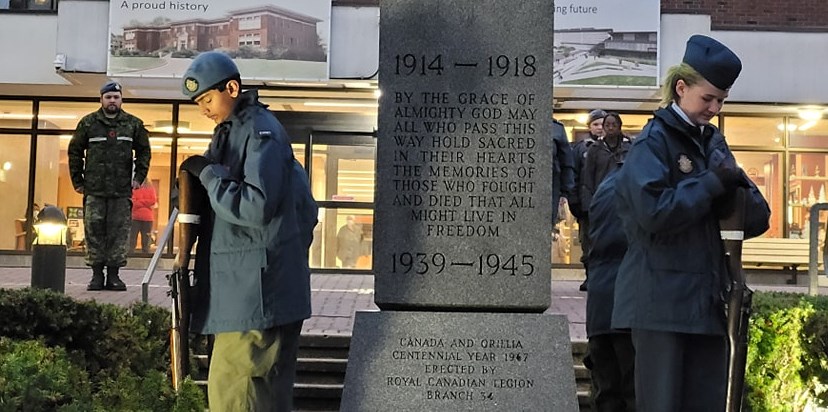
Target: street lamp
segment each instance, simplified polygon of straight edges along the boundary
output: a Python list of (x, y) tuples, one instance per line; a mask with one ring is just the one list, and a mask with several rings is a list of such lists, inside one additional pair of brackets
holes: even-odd
[(67, 222), (64, 213), (57, 207), (53, 205), (46, 205), (37, 215), (33, 226), (36, 236), (32, 248), (31, 287), (36, 288), (50, 289), (63, 293), (65, 286), (66, 260), (66, 242)]

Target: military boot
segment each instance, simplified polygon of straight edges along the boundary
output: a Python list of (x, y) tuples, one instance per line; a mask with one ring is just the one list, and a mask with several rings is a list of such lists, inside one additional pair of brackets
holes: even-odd
[(107, 275), (105, 287), (106, 290), (119, 291), (124, 291), (127, 289), (125, 284), (119, 277), (119, 267), (109, 266), (107, 268)]
[(98, 291), (104, 289), (104, 278), (103, 265), (93, 265), (92, 268), (93, 273), (92, 278), (87, 287), (87, 291)]

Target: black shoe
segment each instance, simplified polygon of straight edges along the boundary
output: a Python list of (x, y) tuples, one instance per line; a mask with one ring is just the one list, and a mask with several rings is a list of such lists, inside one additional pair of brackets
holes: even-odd
[(93, 274), (92, 278), (87, 287), (87, 291), (99, 291), (104, 289), (104, 278), (103, 267), (93, 266)]
[(587, 282), (586, 280), (579, 286), (579, 290), (583, 292), (586, 292), (588, 290), (587, 286)]
[(119, 267), (107, 267), (107, 276), (105, 286), (105, 290), (116, 291), (126, 291), (127, 289), (125, 284), (119, 277)]

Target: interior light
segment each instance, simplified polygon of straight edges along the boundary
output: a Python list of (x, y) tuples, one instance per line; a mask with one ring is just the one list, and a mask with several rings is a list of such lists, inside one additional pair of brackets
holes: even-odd
[(378, 99), (382, 94), (381, 90), (378, 89), (373, 92), (374, 96), (374, 97)]
[(823, 111), (818, 109), (800, 109), (798, 113), (799, 118), (808, 121), (816, 121), (822, 118)]
[(799, 126), (798, 125), (798, 130), (803, 131), (807, 130), (816, 125), (817, 121), (815, 120), (810, 120), (812, 121), (808, 121)]
[(589, 115), (588, 113), (584, 113), (576, 116), (575, 119), (577, 122), (582, 124), (587, 125), (588, 119), (589, 119)]
[(12, 164), (10, 161), (6, 161), (5, 163), (4, 161), (2, 168), (4, 171), (8, 171), (11, 170), (12, 166)]

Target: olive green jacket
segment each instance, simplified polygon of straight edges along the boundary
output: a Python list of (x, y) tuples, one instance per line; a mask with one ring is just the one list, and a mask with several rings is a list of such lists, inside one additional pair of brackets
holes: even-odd
[(132, 181), (143, 182), (147, 175), (151, 156), (148, 133), (140, 119), (122, 110), (113, 118), (106, 118), (102, 108), (87, 115), (80, 120), (68, 147), (68, 161), (71, 180), (75, 189), (83, 188), (85, 194), (104, 197), (130, 197), (132, 193)]

